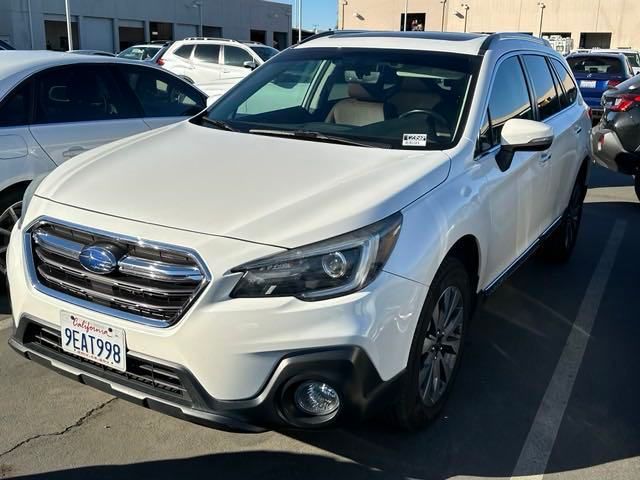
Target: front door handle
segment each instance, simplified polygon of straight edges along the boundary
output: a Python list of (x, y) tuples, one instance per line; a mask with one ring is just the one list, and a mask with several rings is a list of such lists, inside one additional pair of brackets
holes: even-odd
[(72, 158), (86, 151), (89, 151), (86, 148), (78, 146), (74, 146), (63, 152), (63, 158), (67, 160)]
[(582, 127), (578, 126), (576, 126), (575, 125), (574, 130), (576, 134), (580, 134), (582, 131), (583, 130)]
[(545, 164), (551, 159), (552, 155), (550, 152), (545, 152), (541, 154), (540, 159), (540, 164)]

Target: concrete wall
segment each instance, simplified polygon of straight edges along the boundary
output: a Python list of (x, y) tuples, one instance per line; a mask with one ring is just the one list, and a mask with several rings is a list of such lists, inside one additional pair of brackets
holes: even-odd
[[(80, 38), (74, 40), (74, 48), (93, 49), (104, 49), (109, 42), (104, 39), (105, 20), (111, 25), (112, 33), (110, 40), (112, 47), (107, 50), (115, 50), (119, 44), (117, 34), (119, 25), (128, 21), (143, 22), (146, 36), (149, 35), (149, 22), (165, 22), (173, 24), (174, 39), (180, 39), (185, 34), (191, 35), (198, 31), (200, 20), (199, 8), (192, 6), (193, 0), (71, 0), (71, 15), (77, 18)], [(287, 32), (290, 45), (291, 39), (291, 5), (259, 0), (200, 0), (203, 5), (203, 25), (222, 27), (224, 37), (240, 40), (250, 40), (250, 29), (266, 31), (267, 42), (271, 42), (274, 32)], [(46, 45), (44, 23), (45, 17), (64, 15), (64, 0), (0, 0), (0, 38), (7, 38), (16, 48), (31, 49), (28, 14), (28, 6), (30, 1), (32, 13), (32, 24), (35, 49), (44, 49)], [(100, 25), (98, 34), (94, 36), (92, 30), (96, 25)]]
[[(544, 0), (545, 5), (542, 29), (543, 33), (568, 32), (574, 40), (574, 47), (578, 47), (581, 33), (612, 32), (611, 47), (628, 46), (640, 48), (640, 29), (638, 25), (640, 18), (640, 0)], [(538, 34), (540, 23), (540, 11), (535, 0), (447, 0), (444, 9), (444, 23), (446, 31), (464, 31), (465, 9), (460, 7), (462, 2), (470, 6), (467, 12), (467, 31), (476, 32), (517, 31)], [(338, 0), (338, 28), (354, 29), (399, 30), (401, 14), (404, 12), (405, 0), (349, 0), (345, 6), (343, 0)], [(426, 29), (440, 31), (442, 26), (443, 4), (438, 0), (409, 0), (409, 13), (426, 13)]]

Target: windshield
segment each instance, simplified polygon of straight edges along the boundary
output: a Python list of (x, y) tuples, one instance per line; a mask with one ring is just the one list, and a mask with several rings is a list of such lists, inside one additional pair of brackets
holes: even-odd
[(610, 74), (619, 75), (623, 73), (623, 66), (620, 58), (601, 56), (596, 56), (590, 55), (588, 56), (578, 56), (570, 57), (566, 60), (574, 73), (583, 73)]
[(251, 49), (265, 62), (279, 53), (279, 50), (272, 47), (264, 46), (252, 46)]
[(155, 55), (162, 47), (142, 46), (132, 46), (118, 54), (118, 57), (129, 59), (139, 60), (143, 60), (152, 59)]
[(363, 144), (382, 144), (395, 149), (415, 148), (436, 150), (450, 148), (457, 140), (480, 61), (480, 57), (419, 51), (302, 48), (289, 50), (261, 67), (216, 103), (208, 112), (204, 125), (219, 125), (222, 121), (229, 127), (242, 132), (294, 136), (306, 140), (317, 140), (322, 134), (323, 140), (342, 139)]

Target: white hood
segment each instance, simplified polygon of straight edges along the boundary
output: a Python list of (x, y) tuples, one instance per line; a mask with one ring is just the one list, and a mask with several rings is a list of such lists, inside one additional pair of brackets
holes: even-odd
[(222, 131), (182, 122), (176, 125), (146, 133), (105, 146), (74, 158), (51, 173), (38, 189), (37, 196), (67, 205), (142, 222), (283, 247), (295, 247), (347, 232), (372, 223), (398, 211), (445, 180), (449, 171), (449, 157), (441, 152), (414, 152), (350, 146)]

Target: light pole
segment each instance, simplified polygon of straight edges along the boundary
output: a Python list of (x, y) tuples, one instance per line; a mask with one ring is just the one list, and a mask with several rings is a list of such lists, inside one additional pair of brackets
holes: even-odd
[(71, 23), (70, 12), (69, 0), (65, 0), (65, 6), (66, 22), (67, 26), (68, 42), (68, 50), (73, 50), (73, 39)]
[(408, 0), (405, 0), (404, 19), (404, 26), (403, 30), (406, 31), (407, 31), (408, 13)]
[(348, 0), (342, 0), (341, 4), (342, 8), (342, 30), (344, 30), (345, 26), (345, 8), (348, 3)]
[(447, 0), (440, 0), (440, 2), (442, 5), (442, 16), (441, 27), (441, 31), (444, 32), (445, 16), (445, 12), (446, 8)]
[(302, 39), (302, 0), (298, 0), (298, 43), (301, 43)]
[(470, 7), (469, 6), (468, 4), (464, 3), (460, 6), (465, 10), (464, 19), (464, 31), (466, 34), (467, 30), (468, 12)]
[(539, 3), (537, 4), (540, 9), (540, 16), (539, 33), (539, 37), (542, 38), (543, 18), (544, 14), (544, 10), (546, 7), (545, 3), (541, 2), (537, 2)]
[(194, 0), (191, 6), (194, 8), (198, 8), (199, 12), (199, 35), (200, 37), (204, 37), (203, 30), (203, 2), (200, 0), (196, 0), (195, 2)]

